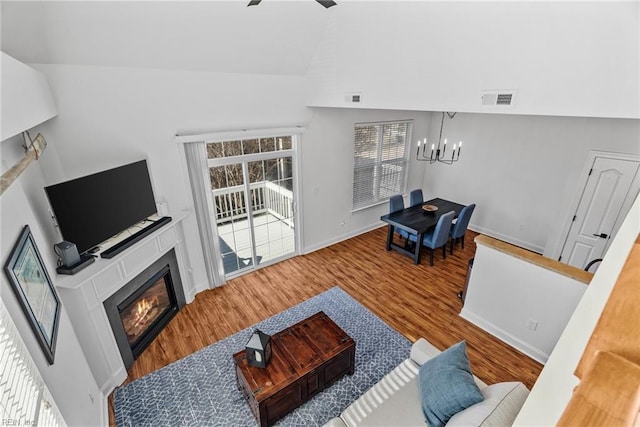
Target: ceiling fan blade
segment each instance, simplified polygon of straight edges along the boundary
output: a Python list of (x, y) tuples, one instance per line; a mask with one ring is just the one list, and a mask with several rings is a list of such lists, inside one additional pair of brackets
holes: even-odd
[[(316, 0), (317, 2), (326, 8), (328, 8), (336, 5), (337, 4), (335, 1), (331, 0)], [(249, 4), (246, 6), (254, 6), (260, 4), (261, 0), (250, 0)]]
[(326, 8), (328, 8), (336, 5), (337, 4), (335, 1), (331, 0), (316, 0), (317, 2)]

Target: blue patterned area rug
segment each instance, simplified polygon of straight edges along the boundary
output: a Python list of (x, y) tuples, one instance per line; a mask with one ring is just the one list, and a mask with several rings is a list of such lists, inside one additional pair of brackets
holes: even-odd
[(279, 421), (277, 426), (320, 426), (339, 414), (351, 403), (397, 365), (409, 356), (411, 343), (337, 286), (329, 290), (253, 326), (217, 342), (182, 359), (115, 390), (115, 418), (117, 427), (134, 426), (256, 426), (257, 422), (242, 394), (237, 387), (232, 355), (243, 348), (252, 332), (257, 328), (269, 334), (274, 334), (322, 310), (356, 341), (355, 373), (351, 376), (347, 375)]

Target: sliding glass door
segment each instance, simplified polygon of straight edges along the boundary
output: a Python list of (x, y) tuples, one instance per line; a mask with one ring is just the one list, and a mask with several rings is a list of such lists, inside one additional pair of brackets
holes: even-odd
[(220, 250), (222, 255), (225, 277), (233, 276), (245, 271), (290, 257), (296, 253), (295, 194), (293, 141), (291, 136), (215, 142), (207, 144), (207, 154), (212, 197)]

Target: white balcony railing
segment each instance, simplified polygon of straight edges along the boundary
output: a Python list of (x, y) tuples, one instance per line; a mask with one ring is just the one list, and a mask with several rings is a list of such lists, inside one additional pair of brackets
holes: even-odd
[[(249, 184), (249, 196), (251, 200), (251, 207), (254, 216), (265, 213), (275, 216), (291, 227), (294, 227), (293, 219), (294, 207), (293, 192), (268, 180)], [(214, 206), (216, 213), (216, 220), (218, 225), (247, 217), (247, 204), (245, 198), (244, 185), (212, 190), (212, 194)]]

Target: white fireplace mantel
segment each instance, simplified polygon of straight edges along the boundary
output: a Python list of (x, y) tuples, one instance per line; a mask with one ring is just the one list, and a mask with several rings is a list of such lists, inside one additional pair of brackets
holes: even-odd
[(98, 258), (95, 262), (73, 276), (57, 275), (55, 285), (68, 313), (81, 346), (97, 383), (105, 396), (109, 394), (126, 379), (127, 373), (103, 305), (104, 301), (164, 254), (174, 249), (177, 260), (181, 280), (187, 304), (192, 302), (195, 296), (195, 287), (190, 274), (190, 267), (184, 241), (182, 221), (188, 213), (180, 213), (172, 216), (172, 221), (144, 238), (113, 258), (109, 259)]

